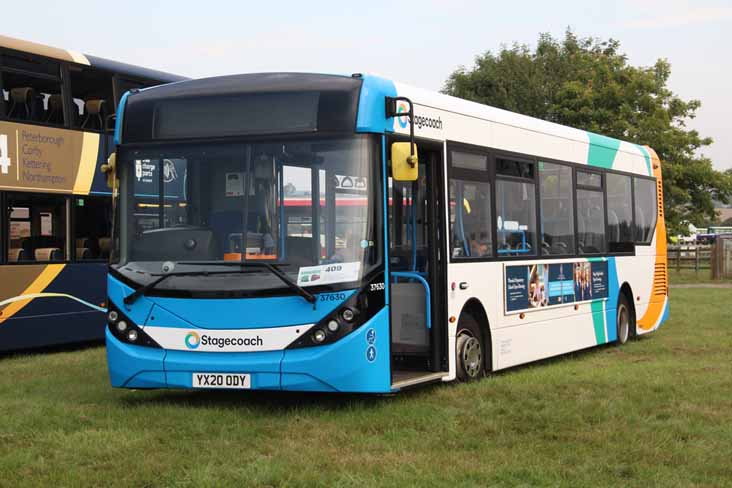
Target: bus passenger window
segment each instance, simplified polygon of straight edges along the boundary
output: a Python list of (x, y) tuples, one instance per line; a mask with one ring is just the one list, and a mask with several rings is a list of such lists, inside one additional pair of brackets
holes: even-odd
[(536, 212), (535, 183), (498, 179), (496, 183), (496, 196), (498, 252), (499, 256), (523, 256), (536, 255)]
[(582, 189), (577, 189), (577, 216), (578, 230), (577, 235), (579, 254), (599, 254), (605, 252), (605, 234), (604, 201), (602, 191)]
[(656, 181), (642, 178), (634, 178), (635, 212), (636, 218), (634, 236), (636, 242), (648, 244), (652, 241), (653, 235), (655, 230), (658, 211), (657, 207), (656, 192)]
[(488, 169), (488, 155), (484, 153), (452, 150), (450, 154), (449, 206), (450, 224), (450, 251), (452, 258), (475, 258), (488, 257), (493, 255), (492, 219), (491, 215), (492, 197)]
[(572, 169), (568, 166), (544, 162), (539, 162), (541, 213), (541, 243), (542, 255), (567, 255), (574, 254), (574, 210), (572, 190)]
[(66, 218), (67, 198), (60, 196), (51, 196), (31, 194), (10, 194), (8, 198), (8, 253), (7, 258), (9, 263), (31, 262), (65, 261), (67, 257), (66, 248), (66, 239), (67, 225)]
[(633, 252), (633, 223), (631, 181), (631, 176), (608, 173), (606, 176), (607, 190), (608, 220), (608, 229), (609, 235), (607, 236), (609, 252)]
[(74, 240), (76, 261), (103, 260), (109, 258), (109, 251), (107, 242), (111, 236), (112, 204), (111, 199), (107, 197), (100, 197), (84, 196), (75, 199), (73, 208), (74, 218)]
[(491, 256), (492, 252), (491, 218), (490, 213), (491, 201), (490, 184), (486, 182), (473, 182), (457, 179), (451, 179), (449, 187), (449, 193), (451, 252), (453, 258), (471, 258)]
[(64, 125), (59, 64), (24, 54), (4, 54), (2, 67), (3, 97), (5, 101), (5, 113), (7, 118), (14, 120), (32, 122), (53, 125)]
[(72, 97), (74, 102), (73, 126), (84, 130), (97, 132), (110, 130), (109, 118), (114, 112), (114, 107), (112, 73), (86, 68), (79, 68), (71, 65), (69, 68)]

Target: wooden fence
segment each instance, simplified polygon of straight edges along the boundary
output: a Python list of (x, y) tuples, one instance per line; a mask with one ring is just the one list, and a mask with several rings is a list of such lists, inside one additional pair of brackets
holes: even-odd
[(707, 245), (669, 245), (667, 254), (668, 260), (668, 266), (669, 270), (693, 270), (697, 272), (701, 270), (710, 270), (711, 266), (711, 258), (713, 246)]

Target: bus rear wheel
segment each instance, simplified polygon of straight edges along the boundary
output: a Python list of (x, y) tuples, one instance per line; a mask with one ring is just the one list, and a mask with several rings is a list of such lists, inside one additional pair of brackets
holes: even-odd
[(625, 294), (621, 294), (618, 301), (616, 317), (617, 317), (616, 322), (617, 335), (616, 344), (621, 345), (626, 343), (629, 339), (632, 319), (632, 313), (627, 298)]
[(466, 315), (461, 318), (457, 333), (456, 346), (457, 374), (458, 379), (462, 381), (472, 381), (481, 377), (484, 372), (484, 347), (478, 323), (471, 315)]

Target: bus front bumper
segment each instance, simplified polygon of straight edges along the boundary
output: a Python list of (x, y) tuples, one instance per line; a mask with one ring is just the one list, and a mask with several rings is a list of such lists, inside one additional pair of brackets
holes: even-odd
[(391, 391), (388, 317), (388, 308), (384, 308), (365, 324), (340, 340), (330, 345), (262, 352), (198, 352), (160, 349), (126, 344), (114, 337), (108, 328), (106, 334), (107, 356), (110, 379), (113, 387), (141, 389), (158, 388), (192, 388), (193, 373), (235, 373), (251, 375), (250, 389), (257, 390), (386, 393)]

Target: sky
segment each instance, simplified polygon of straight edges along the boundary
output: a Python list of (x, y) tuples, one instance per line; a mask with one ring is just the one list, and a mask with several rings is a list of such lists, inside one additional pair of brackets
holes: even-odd
[(146, 1), (130, 0), (122, 2), (35, 0), (30, 9), (25, 2), (7, 0), (2, 6), (2, 34), (191, 77), (266, 71), (296, 71), (338, 73), (370, 72), (424, 88), (440, 90), (451, 72), (460, 66), (471, 67), (477, 54), (516, 42), (534, 46), (540, 33), (547, 32), (559, 38), (570, 27), (577, 35), (618, 39), (631, 64), (649, 67), (659, 58), (667, 59), (673, 68), (668, 87), (684, 99), (699, 99), (703, 105), (688, 126), (715, 140), (713, 145), (700, 151), (711, 158), (717, 169), (732, 168), (732, 98), (729, 87), (732, 76), (732, 0), (625, 0), (597, 2), (572, 0), (503, 2), (458, 0), (423, 0), (351, 2), (311, 0), (307, 2), (247, 1)]

